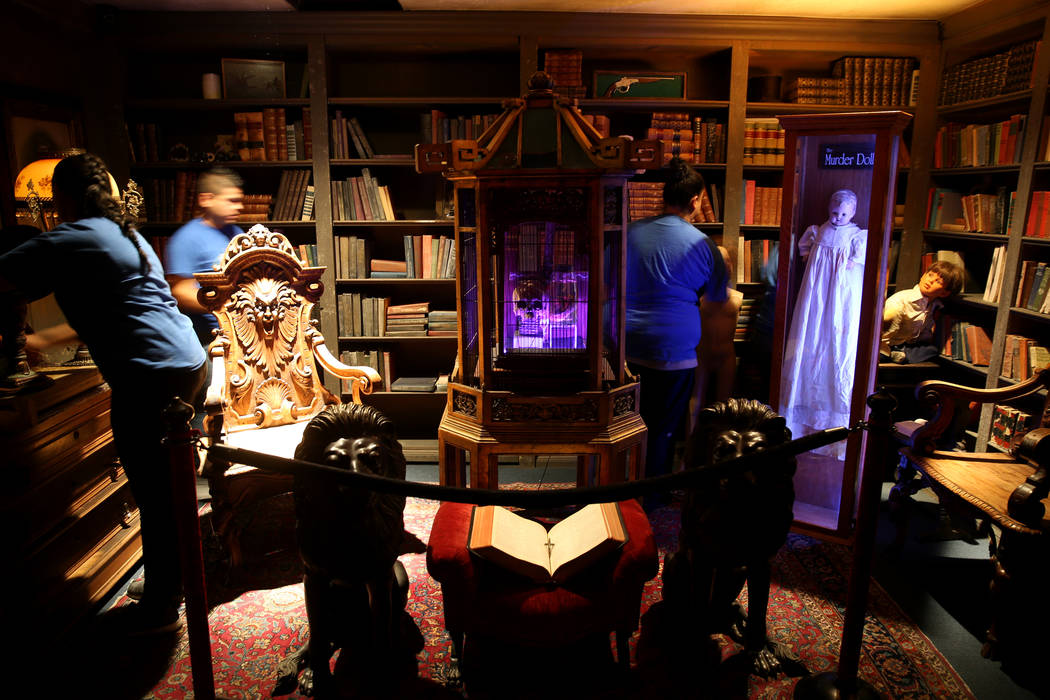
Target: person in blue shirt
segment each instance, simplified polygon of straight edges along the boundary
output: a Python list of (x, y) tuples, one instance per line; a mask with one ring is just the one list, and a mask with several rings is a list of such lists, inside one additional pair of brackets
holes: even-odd
[[(701, 175), (678, 157), (671, 159), (663, 194), (664, 214), (635, 222), (628, 228), (626, 276), (626, 351), (629, 370), (639, 378), (641, 385), (640, 413), (648, 429), (645, 473), (648, 478), (672, 472), (674, 440), (680, 433), (693, 389), (698, 347), (701, 335), (700, 299), (704, 296), (706, 305), (727, 302), (727, 272), (722, 258), (713, 241), (691, 224), (705, 186)], [(660, 499), (650, 499), (657, 506)]]
[(213, 332), (218, 326), (215, 316), (201, 305), (197, 298), (199, 286), (194, 277), (194, 273), (211, 271), (231, 240), (243, 230), (235, 224), (243, 208), (242, 179), (231, 170), (217, 167), (201, 175), (198, 181), (197, 200), (201, 215), (182, 226), (172, 235), (165, 249), (165, 269), (169, 285), (181, 311), (189, 316), (202, 346), (207, 347), (213, 338)]
[(0, 290), (35, 300), (53, 292), (69, 324), (27, 336), (27, 348), (38, 349), (78, 338), (87, 346), (101, 374), (111, 388), (111, 422), (114, 442), (140, 513), (141, 536), (146, 577), (143, 600), (123, 618), (131, 622), (129, 632), (143, 633), (173, 630), (179, 626), (178, 607), (181, 585), (168, 453), (162, 442), (165, 431), (162, 413), (173, 397), (192, 397), (201, 387), (205, 373), (205, 356), (188, 319), (179, 312), (156, 254), (126, 219), (103, 161), (90, 153), (64, 158), (55, 168), (52, 184), (55, 205), (62, 225), (37, 235), (0, 256)]

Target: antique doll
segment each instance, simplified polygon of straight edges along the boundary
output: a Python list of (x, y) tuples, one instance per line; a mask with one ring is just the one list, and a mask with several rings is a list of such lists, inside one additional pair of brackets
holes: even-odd
[[(780, 395), (780, 413), (785, 417), (792, 436), (799, 437), (823, 429), (848, 425), (858, 337), (867, 231), (852, 222), (857, 206), (857, 195), (849, 190), (838, 190), (830, 198), (828, 220), (819, 226), (809, 226), (799, 240), (799, 253), (806, 265), (786, 343)], [(815, 451), (839, 459), (844, 458), (845, 442), (841, 441)]]

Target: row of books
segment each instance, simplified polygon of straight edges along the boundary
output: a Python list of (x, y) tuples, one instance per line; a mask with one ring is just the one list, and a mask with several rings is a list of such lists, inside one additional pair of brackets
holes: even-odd
[(353, 236), (336, 236), (336, 276), (341, 279), (387, 278), (392, 279), (454, 279), (456, 275), (454, 241), (451, 237), (428, 234), (415, 235), (409, 234), (403, 236), (405, 260), (372, 258), (369, 240)]
[(1050, 313), (1050, 272), (1046, 263), (1032, 260), (1023, 260), (1021, 266), (1019, 276), (1017, 292), (1014, 301), (1014, 306), (1045, 314)]
[(314, 186), (310, 184), (312, 172), (309, 168), (282, 171), (276, 195), (273, 201), (271, 216), (271, 221), (294, 221), (298, 220), (307, 221), (314, 219)]
[[(661, 215), (664, 211), (663, 194), (664, 183), (658, 182), (628, 181), (628, 212), (630, 221)], [(721, 196), (719, 186), (714, 183), (708, 183), (705, 189), (701, 192), (699, 205), (693, 223), (717, 223), (721, 221)]]
[(749, 339), (752, 320), (757, 309), (756, 307), (758, 299), (755, 297), (744, 296), (741, 301), (741, 306), (737, 318), (737, 322), (734, 331), (734, 340), (745, 340)]
[(674, 155), (692, 163), (724, 163), (726, 159), (726, 127), (714, 117), (691, 117), (688, 113), (670, 112), (654, 112), (645, 138), (649, 140), (660, 140), (663, 145), (663, 161), (666, 165)]
[(299, 258), (304, 266), (311, 266), (315, 267), (321, 265), (318, 252), (318, 248), (316, 244), (298, 244), (295, 248)]
[(948, 105), (1022, 91), (1031, 87), (1032, 69), (1041, 41), (1030, 40), (1013, 45), (1002, 51), (968, 60), (947, 68), (943, 71), (941, 85), (939, 104)]
[(1050, 191), (1032, 191), (1030, 205), (1024, 235), (1029, 237), (1040, 238), (1050, 238)]
[(742, 224), (747, 225), (758, 225), (779, 226), (780, 222), (783, 191), (782, 187), (760, 187), (755, 180), (745, 180), (743, 189)]
[(745, 239), (741, 236), (739, 246), (737, 263), (740, 269), (738, 276), (738, 281), (748, 283), (762, 281), (762, 268), (769, 263), (771, 255), (775, 255), (780, 242), (767, 239)]
[(800, 76), (788, 81), (784, 86), (783, 100), (787, 102), (806, 104), (845, 104), (849, 98), (844, 79), (820, 76)]
[(1029, 379), (1036, 371), (1047, 368), (1050, 364), (1050, 351), (1035, 340), (1024, 336), (1009, 333), (1005, 338), (1003, 361), (1001, 372), (1002, 377), (1019, 381)]
[(288, 122), (285, 108), (266, 108), (260, 111), (234, 113), (234, 147), (241, 161), (272, 161), (305, 160), (312, 157), (312, 132), (310, 112), (309, 108), (303, 108), (303, 119)]
[[(392, 352), (374, 348), (373, 349), (345, 350), (340, 353), (340, 361), (344, 364), (354, 366), (369, 366), (381, 376), (380, 384), (373, 386), (373, 391), (413, 392), (447, 392), (449, 374), (425, 377), (397, 377)], [(348, 395), (351, 391), (349, 380), (342, 380), (342, 392)]]
[(934, 144), (934, 168), (1003, 165), (1020, 162), (1025, 133), (1026, 115), (1016, 114), (1006, 120), (989, 124), (965, 124), (950, 122), (938, 128)]
[(1015, 437), (1019, 437), (1035, 426), (1035, 417), (1029, 413), (1007, 405), (995, 404), (993, 408), (990, 438), (990, 442), (1002, 450), (1008, 450), (1012, 447)]
[(553, 79), (555, 92), (565, 97), (572, 98), (586, 98), (586, 90), (582, 75), (582, 50), (546, 50), (544, 54), (543, 70)]
[(742, 159), (743, 165), (784, 165), (785, 130), (780, 127), (779, 122), (776, 118), (744, 118), (744, 137)]
[(845, 56), (834, 61), (831, 66), (831, 77), (842, 79), (845, 104), (882, 106), (903, 105), (910, 101), (911, 87), (915, 79), (916, 59), (912, 57), (892, 56)]
[(428, 113), (420, 114), (422, 143), (447, 143), (455, 139), (478, 139), (484, 131), (495, 122), (498, 114), (482, 114), (450, 116), (439, 110), (433, 109)]
[(372, 176), (368, 168), (361, 168), (361, 175), (348, 177), (343, 180), (334, 179), (330, 182), (333, 219), (337, 221), (395, 221), (395, 215), (388, 186), (378, 184), (377, 179)]
[(336, 159), (345, 159), (353, 157), (367, 159), (391, 156), (377, 156), (359, 122), (356, 117), (344, 117), (341, 110), (335, 110), (334, 116), (330, 121), (330, 130), (329, 137), (331, 158)]
[(943, 325), (944, 329), (941, 355), (956, 360), (960, 360), (976, 366), (989, 366), (991, 357), (991, 340), (986, 330), (979, 326), (965, 321), (954, 320), (945, 315)]
[(1040, 130), (1040, 134), (1037, 151), (1034, 160), (1043, 162), (1050, 161), (1050, 115), (1046, 115), (1043, 119)]
[(930, 189), (928, 198), (926, 228), (935, 230), (976, 232), (981, 233), (1006, 234), (1010, 233), (1016, 192), (1008, 191), (1005, 186), (998, 188), (995, 194), (980, 193), (965, 195), (949, 188), (935, 187)]
[(992, 303), (998, 303), (1002, 289), (1005, 271), (1006, 251), (1006, 246), (997, 246), (993, 251), (992, 258), (982, 298), (985, 301)]

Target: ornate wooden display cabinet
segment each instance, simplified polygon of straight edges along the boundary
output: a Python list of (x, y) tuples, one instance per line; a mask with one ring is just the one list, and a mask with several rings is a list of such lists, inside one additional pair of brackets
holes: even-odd
[(638, 384), (626, 373), (624, 354), (625, 181), (634, 171), (660, 165), (660, 146), (654, 142), (600, 137), (570, 102), (551, 92), (546, 74), (535, 74), (525, 97), (505, 102), (505, 110), (478, 139), (416, 146), (416, 162), (419, 172), (440, 172), (454, 184), (456, 221), (457, 305), (459, 324), (457, 363), (438, 433), (442, 483), (464, 484), (464, 451), (470, 454), (472, 487), (496, 488), (498, 454), (578, 454), (581, 481), (586, 480), (588, 456), (597, 458), (596, 478), (601, 482), (623, 479), (622, 458), (630, 450), (629, 475), (639, 476), (644, 459), (645, 426), (638, 413)]
[(42, 372), (54, 381), (41, 390), (0, 398), (0, 451), (3, 455), (5, 486), (0, 502), (3, 530), (10, 546), (10, 560), (4, 577), (3, 618), (15, 629), (48, 637), (62, 632), (100, 600), (138, 562), (141, 550), (138, 513), (123, 470), (118, 461), (110, 427), (110, 391), (95, 368)]
[[(780, 116), (787, 135), (771, 389), (771, 405), (787, 418), (795, 437), (844, 424), (854, 425), (866, 417), (865, 398), (874, 390), (895, 193), (897, 160), (901, 134), (912, 116), (900, 111), (862, 113)], [(796, 477), (795, 528), (832, 539), (849, 540), (863, 464), (865, 434), (857, 431), (845, 442), (799, 456)], [(798, 246), (809, 226), (820, 227), (829, 220), (829, 199), (840, 190), (850, 190), (857, 196), (853, 222), (867, 234), (818, 234), (807, 257), (803, 257)], [(852, 249), (843, 235), (851, 235), (857, 242)], [(811, 329), (822, 324), (808, 336), (803, 330), (808, 323)]]

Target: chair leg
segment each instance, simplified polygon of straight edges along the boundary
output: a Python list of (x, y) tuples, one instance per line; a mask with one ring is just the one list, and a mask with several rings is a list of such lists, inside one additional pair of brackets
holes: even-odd
[(447, 628), (447, 632), (452, 643), (452, 648), (449, 669), (449, 680), (454, 681), (461, 681), (464, 674), (463, 660), (464, 640), (464, 632), (461, 630)]
[(615, 632), (617, 655), (617, 665), (626, 672), (630, 669), (630, 653), (629, 642), (632, 632), (628, 630), (616, 630)]
[(889, 547), (890, 551), (898, 553), (902, 551), (907, 538), (908, 524), (912, 502), (911, 497), (925, 486), (922, 477), (908, 459), (902, 455), (895, 474), (895, 483), (888, 494), (889, 516), (895, 527), (895, 536)]

